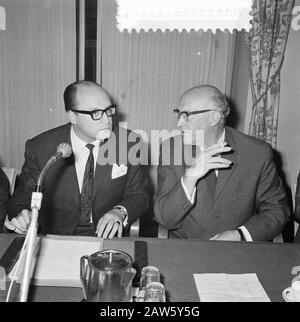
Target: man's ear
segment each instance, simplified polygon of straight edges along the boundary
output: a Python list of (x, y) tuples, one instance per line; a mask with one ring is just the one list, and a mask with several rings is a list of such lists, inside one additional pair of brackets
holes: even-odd
[(221, 119), (221, 115), (219, 111), (214, 111), (212, 114), (211, 118), (211, 122), (212, 126), (216, 126), (220, 123)]
[(77, 118), (76, 114), (72, 111), (68, 111), (67, 114), (68, 120), (69, 118), (70, 123), (74, 125), (77, 124)]

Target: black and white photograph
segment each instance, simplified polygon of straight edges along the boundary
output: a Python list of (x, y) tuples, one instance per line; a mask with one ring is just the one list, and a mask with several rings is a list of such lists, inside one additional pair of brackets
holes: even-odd
[[(300, 0), (0, 0), (0, 302), (97, 302), (90, 312), (90, 319), (113, 318), (200, 318), (202, 302), (300, 302), (300, 127)], [(83, 309), (77, 304), (73, 314)]]

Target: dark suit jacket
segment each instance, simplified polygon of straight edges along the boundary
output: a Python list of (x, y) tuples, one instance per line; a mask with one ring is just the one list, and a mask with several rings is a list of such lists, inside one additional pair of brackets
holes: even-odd
[[(225, 141), (234, 149), (230, 153), (224, 154), (224, 158), (230, 159), (233, 163), (229, 169), (220, 169), (214, 196), (209, 195), (205, 180), (199, 180), (197, 186), (196, 200), (194, 206), (190, 203), (182, 187), (180, 180), (184, 173), (184, 166), (171, 164), (170, 166), (162, 165), (158, 166), (158, 187), (155, 205), (155, 216), (157, 221), (171, 231), (170, 236), (182, 238), (199, 238), (206, 241), (213, 235), (228, 230), (234, 230), (243, 225), (247, 228), (254, 241), (268, 241), (281, 232), (289, 217), (289, 210), (285, 193), (275, 168), (271, 146), (260, 140), (243, 134), (226, 126), (225, 135)], [(174, 140), (171, 140), (171, 155), (174, 150)], [(162, 151), (166, 149), (163, 142)], [(161, 158), (160, 162), (165, 161)]]
[[(49, 168), (44, 178), (42, 187), (43, 197), (42, 207), (39, 214), (39, 225), (42, 233), (63, 234), (73, 234), (80, 217), (80, 195), (73, 154), (71, 157), (59, 160)], [(128, 169), (127, 174), (114, 179), (112, 179), (112, 165), (107, 165), (101, 166), (97, 163), (94, 180), (93, 217), (93, 222), (95, 226), (103, 215), (117, 205), (121, 205), (125, 207), (128, 213), (128, 226), (147, 209), (148, 202), (147, 179), (144, 167), (140, 165), (133, 166), (127, 163)], [(48, 131), (26, 142), (25, 151), (25, 160), (20, 177), (20, 181), (13, 195), (9, 204), (9, 220), (16, 216), (23, 209), (30, 209), (31, 194), (35, 187), (39, 173), (50, 157), (55, 154), (58, 144), (65, 142), (71, 144), (70, 135), (71, 124), (67, 124)], [(117, 140), (117, 150), (116, 161), (118, 162), (119, 157), (118, 153), (119, 149), (119, 129), (114, 129)], [(131, 132), (120, 128), (120, 133), (124, 138)], [(135, 143), (128, 144), (128, 149)]]
[(0, 232), (2, 232), (4, 221), (7, 214), (7, 203), (9, 199), (10, 195), (10, 191), (9, 182), (7, 177), (1, 168), (0, 166)]

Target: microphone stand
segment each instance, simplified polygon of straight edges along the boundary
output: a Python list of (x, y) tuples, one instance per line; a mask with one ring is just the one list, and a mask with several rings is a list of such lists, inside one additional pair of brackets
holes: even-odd
[(32, 193), (31, 206), (32, 216), (30, 226), (27, 233), (28, 235), (28, 242), (26, 256), (24, 272), (23, 277), (21, 282), (20, 297), (20, 302), (26, 302), (28, 297), (28, 293), (32, 270), (32, 261), (35, 248), (35, 244), (37, 233), (38, 214), (41, 207), (42, 200), (42, 196), (41, 190), (42, 186), (42, 182), (45, 174), (48, 169), (57, 159), (53, 155), (48, 161), (46, 165), (40, 173), (36, 187), (36, 191)]

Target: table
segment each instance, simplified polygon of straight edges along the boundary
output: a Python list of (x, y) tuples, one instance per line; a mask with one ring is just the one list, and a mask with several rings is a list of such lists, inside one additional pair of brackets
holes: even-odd
[[(198, 302), (199, 298), (193, 276), (193, 273), (229, 273), (233, 274), (248, 273), (256, 273), (261, 284), (272, 302), (278, 302), (283, 301), (281, 294), (282, 290), (290, 285), (292, 280), (296, 276), (291, 273), (293, 268), (300, 265), (300, 244), (276, 243), (272, 243), (222, 242), (218, 241), (202, 242), (194, 239), (188, 240), (184, 239), (130, 238), (104, 240), (104, 249), (114, 248), (118, 247), (122, 251), (123, 245), (128, 247), (128, 243), (137, 240), (142, 240), (147, 242), (148, 248), (148, 264), (157, 266), (160, 270), (167, 293), (168, 301), (173, 302)], [(56, 301), (62, 302), (71, 301), (80, 302), (83, 297), (83, 291), (79, 288), (53, 287), (33, 287), (30, 288), (29, 301), (49, 302)], [(6, 292), (0, 291), (0, 301), (4, 301)], [(5, 238), (5, 234), (0, 234), (0, 244), (2, 239)]]

